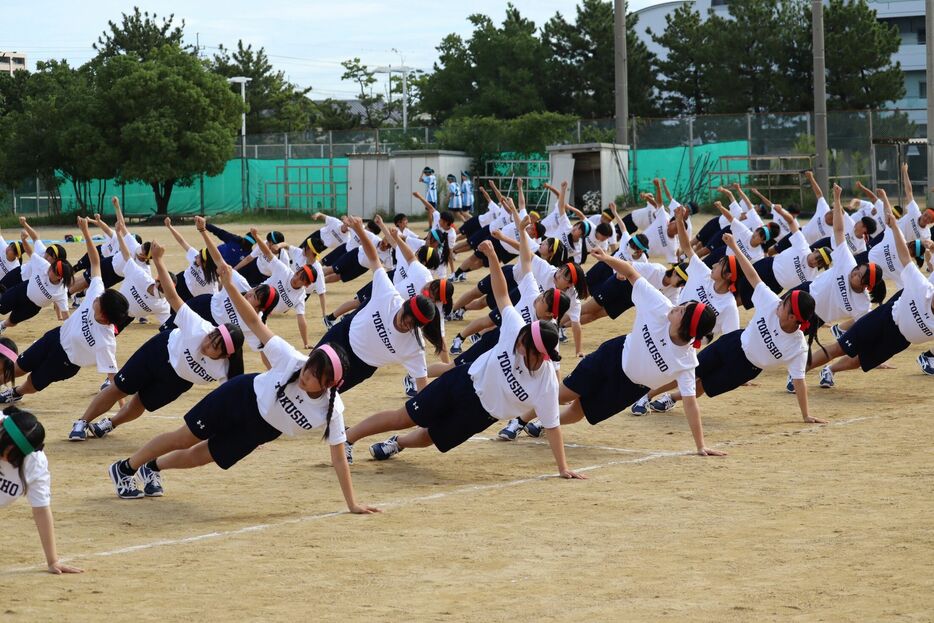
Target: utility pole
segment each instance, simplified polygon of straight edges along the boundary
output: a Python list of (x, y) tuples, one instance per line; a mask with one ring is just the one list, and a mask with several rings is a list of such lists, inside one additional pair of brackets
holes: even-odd
[(814, 103), (816, 162), (814, 173), (818, 183), (824, 192), (829, 192), (829, 175), (827, 158), (828, 150), (825, 63), (823, 13), (823, 0), (812, 0), (813, 49)]
[(926, 96), (927, 118), (927, 170), (925, 191), (926, 207), (934, 207), (934, 142), (934, 135), (934, 85), (934, 47), (930, 40), (934, 35), (934, 0), (925, 0), (925, 12), (926, 34), (925, 38), (926, 54)]
[(614, 34), (615, 96), (615, 143), (625, 145), (628, 141), (628, 61), (626, 37), (626, 0), (614, 0)]

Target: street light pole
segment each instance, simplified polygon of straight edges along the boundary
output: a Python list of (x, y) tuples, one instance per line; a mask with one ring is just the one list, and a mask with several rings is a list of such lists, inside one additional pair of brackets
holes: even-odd
[(820, 187), (826, 192), (829, 188), (828, 150), (826, 88), (823, 13), (823, 0), (812, 0), (813, 75), (814, 79), (813, 89), (815, 130), (816, 164), (814, 173)]
[(374, 73), (388, 74), (390, 82), (390, 94), (392, 89), (391, 80), (392, 73), (402, 73), (402, 113), (403, 131), (407, 133), (407, 114), (408, 102), (407, 79), (408, 73), (415, 71), (415, 69), (404, 65), (404, 58), (401, 66), (395, 67), (391, 65), (385, 66), (379, 66), (374, 69)]
[(242, 209), (246, 209), (249, 205), (248, 198), (247, 177), (246, 172), (247, 168), (246, 159), (246, 103), (245, 90), (246, 84), (252, 80), (251, 78), (242, 76), (228, 78), (228, 83), (233, 84), (239, 84), (242, 101), (244, 106), (241, 117), (241, 193)]
[(615, 70), (614, 74), (615, 92), (615, 143), (624, 145), (628, 143), (628, 61), (626, 33), (626, 2), (622, 0), (615, 0), (614, 17), (614, 62)]

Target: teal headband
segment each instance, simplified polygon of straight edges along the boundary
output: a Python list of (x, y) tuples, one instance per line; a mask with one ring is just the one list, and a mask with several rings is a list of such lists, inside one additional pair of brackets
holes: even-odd
[(25, 456), (35, 452), (35, 450), (31, 444), (23, 434), (10, 416), (8, 416), (3, 421), (3, 427), (14, 443), (22, 453)]
[(631, 242), (634, 242), (637, 247), (643, 251), (647, 253), (648, 253), (648, 249), (641, 241), (638, 237), (638, 235), (631, 237)]
[(442, 241), (440, 235), (437, 231), (436, 229), (431, 229), (430, 232), (433, 238), (441, 245)]
[(585, 236), (589, 236), (592, 228), (592, 224), (587, 220), (582, 220)]
[(922, 240), (918, 239), (914, 241), (915, 251), (915, 256), (919, 258), (923, 257), (924, 253), (923, 252), (923, 246), (921, 241)]
[(769, 242), (771, 235), (771, 231), (769, 227), (765, 226), (762, 227), (764, 234), (765, 242)]

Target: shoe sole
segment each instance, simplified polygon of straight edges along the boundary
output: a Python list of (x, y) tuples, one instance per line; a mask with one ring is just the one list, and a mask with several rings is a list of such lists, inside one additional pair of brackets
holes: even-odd
[(73, 442), (77, 442), (86, 441), (87, 437), (77, 437), (69, 436), (67, 441)]
[(164, 493), (165, 492), (161, 490), (153, 493), (149, 493), (144, 491), (144, 496), (147, 497), (163, 497)]
[(115, 492), (120, 499), (140, 499), (146, 496), (143, 491), (139, 491), (140, 495), (126, 496), (120, 494), (118, 488), (119, 474), (117, 464), (115, 463), (109, 467), (108, 472), (109, 475), (115, 488)]
[(516, 437), (511, 437), (505, 434), (501, 433), (497, 435), (498, 439), (505, 441), (515, 441)]

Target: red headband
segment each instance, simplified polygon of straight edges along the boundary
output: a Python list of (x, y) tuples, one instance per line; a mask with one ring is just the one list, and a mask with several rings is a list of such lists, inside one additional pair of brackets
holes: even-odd
[(792, 310), (794, 315), (800, 324), (801, 331), (806, 331), (809, 329), (810, 325), (809, 321), (802, 316), (799, 306), (799, 299), (801, 292), (800, 290), (793, 291), (791, 296)]
[(421, 325), (425, 325), (429, 324), (430, 320), (422, 313), (418, 306), (417, 302), (417, 298), (418, 297), (414, 296), (409, 299), (409, 305), (413, 315), (418, 321)]
[(697, 334), (698, 324), (703, 313), (707, 306), (703, 303), (698, 302), (696, 305), (693, 312), (690, 324), (690, 336), (694, 338), (693, 346), (695, 349), (699, 349), (701, 345), (701, 339)]
[(869, 291), (874, 290), (876, 284), (877, 276), (876, 271), (877, 271), (875, 263), (870, 262), (867, 266), (868, 270), (869, 284)]
[(571, 275), (571, 281), (576, 287), (578, 277), (577, 276), (577, 272), (575, 267), (573, 263), (569, 263), (565, 266), (567, 266)]
[(932, 218), (934, 218), (934, 209), (930, 208), (928, 208), (924, 211), (931, 213)]
[(732, 292), (736, 292), (737, 274), (737, 261), (734, 255), (727, 256), (730, 269), (730, 285), (729, 290)]
[(266, 311), (272, 306), (274, 298), (273, 294), (271, 294), (275, 291), (271, 288), (269, 288), (269, 295), (267, 299), (263, 305), (263, 311)]
[(560, 298), (561, 292), (556, 288), (554, 288), (553, 291), (552, 314), (554, 319), (557, 320), (559, 316), (560, 308)]
[(62, 262), (63, 261), (59, 260), (55, 263), (55, 267), (56, 273), (59, 277), (63, 277), (63, 267)]
[(302, 268), (308, 279), (310, 284), (314, 284), (315, 280), (314, 272), (310, 266), (306, 264), (302, 266)]
[(440, 281), (439, 290), (440, 300), (443, 305), (447, 304), (447, 298), (446, 291), (447, 279), (443, 277)]

